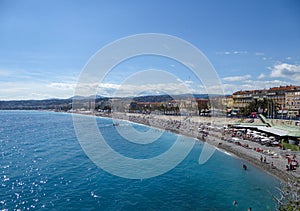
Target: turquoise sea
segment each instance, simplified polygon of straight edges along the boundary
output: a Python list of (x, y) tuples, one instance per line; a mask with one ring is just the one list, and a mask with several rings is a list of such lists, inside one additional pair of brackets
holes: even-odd
[[(1, 186), (0, 197), (0, 210), (246, 210), (250, 207), (254, 210), (275, 210), (275, 202), (272, 198), (272, 194), (278, 194), (275, 189), (281, 183), (275, 178), (240, 159), (218, 151), (203, 165), (198, 164), (199, 156), (203, 146), (202, 142), (197, 142), (191, 152), (177, 167), (166, 173), (156, 177), (139, 180), (122, 178), (110, 174), (95, 165), (87, 156), (82, 149), (76, 137), (71, 114), (30, 111), (0, 111), (0, 182)], [(110, 119), (98, 118), (97, 122), (100, 130), (110, 146), (120, 153), (130, 157), (141, 158), (156, 156), (171, 147), (177, 135), (166, 131), (157, 142), (142, 146), (125, 141), (117, 132)], [(147, 126), (135, 125), (138, 130), (147, 130)], [(241, 166), (245, 162), (249, 169), (245, 172)], [(239, 203), (233, 206), (234, 199)], [(188, 137), (183, 141), (191, 141)]]

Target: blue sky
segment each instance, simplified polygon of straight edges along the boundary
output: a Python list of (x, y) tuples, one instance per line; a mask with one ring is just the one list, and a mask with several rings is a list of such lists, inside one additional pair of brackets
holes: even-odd
[[(241, 90), (293, 84), (300, 85), (300, 2), (296, 0), (250, 0), (240, 1), (236, 0), (218, 1), (214, 0), (206, 1), (164, 1), (160, 0), (148, 1), (67, 1), (0, 0), (0, 100), (23, 99), (65, 98), (73, 95), (74, 86), (83, 68), (91, 56), (106, 45), (123, 37), (143, 33), (160, 33), (167, 34), (181, 38), (194, 45), (202, 51), (214, 66), (222, 82), (225, 93)], [(109, 95), (119, 88), (123, 78), (128, 77), (132, 74), (132, 69), (140, 70), (150, 68), (164, 69), (168, 67), (157, 60), (153, 63), (146, 59), (138, 59), (129, 65), (125, 63), (116, 68), (116, 74), (110, 74), (110, 78), (100, 83), (98, 93), (104, 95)], [(189, 76), (180, 75), (178, 79), (185, 84), (195, 84), (191, 88), (193, 92), (203, 92), (200, 85)], [(180, 93), (178, 86), (174, 85), (174, 93)], [(178, 72), (182, 72), (185, 67), (178, 67)]]

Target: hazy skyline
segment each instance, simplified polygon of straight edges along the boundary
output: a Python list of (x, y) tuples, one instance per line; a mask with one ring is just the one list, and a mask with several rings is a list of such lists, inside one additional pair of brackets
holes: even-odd
[[(291, 84), (300, 86), (300, 3), (296, 0), (239, 1), (235, 0), (223, 1), (99, 1), (18, 1), (0, 0), (0, 100), (26, 99), (65, 98), (73, 96), (73, 89), (80, 73), (91, 56), (106, 45), (123, 37), (143, 33), (161, 33), (176, 36), (189, 42), (201, 50), (213, 64), (224, 86), (225, 94), (240, 90), (262, 88)], [(137, 70), (149, 69), (153, 68), (163, 70), (170, 68), (175, 69), (179, 72), (185, 68), (171, 61), (167, 62), (157, 59), (140, 58), (135, 60), (129, 61), (116, 67), (116, 73), (99, 85), (99, 94), (108, 95), (118, 88), (123, 79)], [(199, 84), (193, 86), (194, 80), (191, 76), (181, 75), (180, 80), (189, 85), (193, 91), (201, 93)], [(173, 83), (174, 93), (180, 93), (180, 87)], [(126, 94), (130, 94), (130, 89), (135, 90), (136, 86), (131, 86)]]

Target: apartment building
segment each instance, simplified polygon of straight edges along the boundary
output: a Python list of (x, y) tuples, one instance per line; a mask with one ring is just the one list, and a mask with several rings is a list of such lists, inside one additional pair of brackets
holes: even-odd
[(267, 99), (273, 101), (277, 106), (280, 110), (285, 110), (286, 104), (286, 92), (293, 91), (291, 90), (297, 89), (297, 86), (293, 86), (292, 85), (288, 86), (283, 86), (270, 88), (267, 92)]
[(300, 105), (300, 96), (299, 94), (300, 86), (296, 86), (288, 85), (290, 86), (285, 86), (273, 87), (269, 89), (257, 90), (252, 90), (240, 91), (233, 93), (232, 97), (233, 101), (233, 105), (231, 108), (235, 109), (239, 109), (246, 106), (250, 103), (255, 100), (263, 100), (265, 99), (273, 102), (273, 105), (275, 105), (276, 113), (286, 116), (294, 117), (299, 115)]
[(233, 93), (232, 97), (233, 101), (233, 108), (235, 109), (239, 109), (245, 107), (254, 100), (253, 99), (254, 93), (258, 90), (247, 90), (245, 91), (238, 91), (234, 93)]
[(292, 90), (287, 91), (285, 94), (285, 106), (287, 111), (287, 115), (290, 117), (294, 118), (300, 114), (300, 88), (298, 87), (294, 87), (294, 89)]

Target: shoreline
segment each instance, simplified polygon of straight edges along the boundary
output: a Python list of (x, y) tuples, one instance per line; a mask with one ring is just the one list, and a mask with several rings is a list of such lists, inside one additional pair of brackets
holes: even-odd
[[(94, 116), (102, 118), (109, 118), (115, 120), (127, 121), (151, 127), (167, 131), (195, 139), (204, 143), (206, 142), (225, 154), (227, 153), (247, 162), (273, 176), (280, 180), (282, 182), (286, 183), (290, 180), (295, 181), (300, 178), (300, 168), (298, 167), (296, 171), (285, 171), (286, 161), (282, 154), (293, 154), (294, 152), (286, 150), (285, 151), (281, 150), (278, 157), (274, 157), (262, 154), (257, 152), (225, 141), (226, 136), (218, 131), (212, 131), (204, 136), (202, 132), (198, 132), (199, 126), (208, 125), (212, 125), (219, 127), (236, 122), (241, 119), (233, 119), (214, 117), (193, 116), (189, 117), (185, 116), (154, 115), (130, 113), (98, 113), (88, 112), (90, 113), (82, 112), (62, 112), (62, 113)], [(260, 160), (260, 156), (268, 156), (268, 162), (263, 164)], [(242, 144), (257, 145), (259, 144), (246, 140), (241, 140)], [(275, 147), (264, 147), (270, 149), (278, 149)], [(300, 152), (297, 153), (297, 158), (300, 158)], [(275, 168), (271, 167), (271, 163), (274, 163)]]
[[(150, 115), (129, 113), (115, 113), (108, 115), (95, 115), (99, 117), (103, 117), (136, 123), (172, 132), (173, 133), (197, 139), (197, 141), (205, 142), (219, 149), (235, 156), (240, 159), (245, 161), (266, 172), (277, 178), (281, 181), (286, 183), (289, 180), (294, 180), (295, 178), (299, 178), (300, 172), (299, 168), (295, 171), (291, 171), (289, 172), (285, 170), (285, 159), (281, 154), (288, 153), (294, 153), (290, 151), (281, 152), (277, 157), (264, 155), (253, 150), (244, 148), (244, 147), (235, 145), (224, 140), (224, 135), (219, 131), (214, 131), (210, 130), (209, 134), (204, 135), (198, 130), (199, 126), (208, 125), (213, 125), (217, 128), (219, 128), (230, 123), (226, 118), (195, 117), (175, 116)], [(267, 163), (260, 162), (260, 156), (262, 155), (267, 157)], [(257, 143), (249, 143), (249, 141), (243, 140), (241, 141), (254, 145)], [(271, 150), (276, 147), (267, 147)], [(211, 120), (218, 120), (217, 123)], [(274, 167), (270, 164), (274, 162)]]
[(286, 182), (290, 179), (292, 179), (292, 175), (287, 174), (287, 173), (276, 168), (277, 169), (270, 168), (272, 167), (268, 164), (265, 164), (261, 165), (261, 162), (246, 154), (237, 152), (238, 151), (233, 150), (229, 147), (225, 147), (221, 145), (220, 144), (219, 148), (227, 152), (231, 153), (238, 158), (247, 162), (251, 164), (265, 172), (275, 177), (281, 181), (282, 182)]

